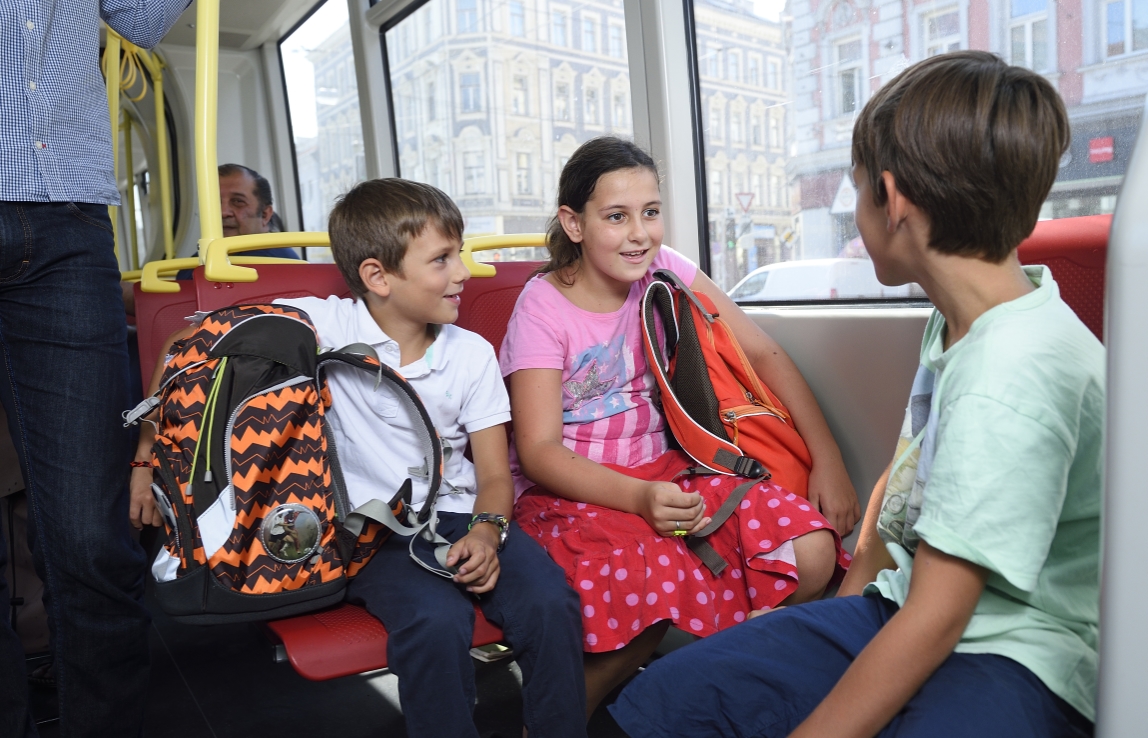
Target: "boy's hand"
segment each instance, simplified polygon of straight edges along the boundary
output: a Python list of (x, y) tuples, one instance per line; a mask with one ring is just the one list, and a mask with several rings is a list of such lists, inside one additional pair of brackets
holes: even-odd
[(848, 535), (861, 516), (860, 505), (855, 490), (843, 464), (827, 464), (819, 465), (815, 463), (810, 474), (808, 497), (810, 504), (822, 514), (841, 537)]
[(142, 529), (143, 525), (163, 526), (163, 520), (155, 503), (151, 489), (153, 476), (151, 468), (136, 467), (132, 469), (130, 484), (130, 495), (129, 518), (131, 523), (137, 530)]
[(500, 565), (497, 554), (499, 531), (496, 525), (484, 523), (477, 525), (465, 536), (450, 547), (446, 563), (451, 566), (462, 563), (453, 579), (456, 583), (468, 585), (467, 590), (477, 595), (492, 590), (496, 585), (500, 570)]
[(645, 485), (640, 514), (655, 531), (663, 536), (673, 536), (675, 531), (685, 531), (691, 534), (695, 533), (709, 524), (711, 518), (705, 515), (705, 505), (700, 494), (683, 492), (677, 485), (669, 482), (650, 482)]

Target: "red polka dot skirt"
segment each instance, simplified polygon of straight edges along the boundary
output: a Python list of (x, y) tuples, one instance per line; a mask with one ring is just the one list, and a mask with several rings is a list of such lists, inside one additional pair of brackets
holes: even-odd
[[(768, 481), (752, 487), (729, 520), (706, 540), (730, 565), (716, 578), (687, 547), (681, 538), (660, 536), (638, 515), (558, 497), (534, 486), (517, 501), (515, 519), (526, 533), (538, 541), (565, 571), (569, 583), (581, 597), (585, 652), (602, 652), (619, 649), (648, 626), (666, 618), (685, 631), (704, 637), (745, 620), (751, 610), (773, 608), (797, 589), (798, 579), (792, 540), (820, 528), (832, 531), (836, 542), (838, 567), (834, 579), (840, 580), (852, 559), (827, 521), (807, 501)], [(700, 475), (673, 480), (685, 491), (701, 493), (711, 514), (744, 479), (720, 475)], [(617, 470), (638, 478), (668, 481), (690, 461), (678, 451), (671, 451), (642, 468)]]

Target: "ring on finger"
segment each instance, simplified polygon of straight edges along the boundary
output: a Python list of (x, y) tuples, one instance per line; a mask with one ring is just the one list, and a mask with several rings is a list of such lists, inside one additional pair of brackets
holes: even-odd
[(673, 536), (683, 536), (687, 535), (687, 531), (682, 529), (680, 522), (674, 520), (674, 527)]

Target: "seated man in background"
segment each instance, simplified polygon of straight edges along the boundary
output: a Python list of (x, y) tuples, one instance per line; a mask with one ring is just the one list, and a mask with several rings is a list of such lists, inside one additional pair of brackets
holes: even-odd
[[(271, 187), (267, 179), (251, 168), (236, 163), (227, 163), (218, 167), (222, 225), (224, 237), (284, 231), (282, 220), (274, 211)], [(299, 255), (294, 248), (280, 247), (242, 252), (244, 256), (256, 256), (299, 259)], [(134, 315), (134, 293), (132, 283), (124, 282), (122, 286), (124, 303), (127, 314)], [(177, 280), (191, 279), (192, 270), (180, 270), (176, 276)]]

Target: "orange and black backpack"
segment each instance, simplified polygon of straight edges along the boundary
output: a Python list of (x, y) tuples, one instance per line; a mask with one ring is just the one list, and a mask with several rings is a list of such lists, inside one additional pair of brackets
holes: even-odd
[(658, 270), (644, 293), (641, 305), (645, 355), (657, 382), (662, 410), (678, 446), (698, 464), (686, 473), (718, 473), (746, 477), (751, 481), (738, 487), (714, 515), (711, 524), (690, 539), (689, 545), (715, 573), (725, 566), (700, 539), (719, 528), (754, 482), (769, 479), (799, 496), (807, 497), (811, 460), (807, 446), (795, 428), (785, 407), (758, 377), (732, 332), (707, 295), (693, 292), (672, 271)]
[[(355, 575), (393, 531), (443, 544), (435, 532), (433, 508), (442, 475), (442, 446), (427, 411), (408, 382), (378, 360), (372, 348), (361, 343), (320, 354), (315, 329), (305, 312), (281, 305), (242, 305), (204, 314), (195, 333), (172, 346), (157, 394), (123, 416), (132, 424), (158, 406), (157, 436), (152, 455), (153, 491), (168, 536), (151, 569), (156, 580), (155, 597), (165, 612), (184, 623), (211, 624), (280, 618), (329, 605), (342, 600), (347, 579)], [(421, 439), (431, 486), (426, 502), (416, 515), (409, 508), (411, 482), (351, 511), (327, 417), (331, 401), (323, 376), (324, 366), (333, 362), (350, 365), (392, 385), (415, 421), (422, 419)]]

